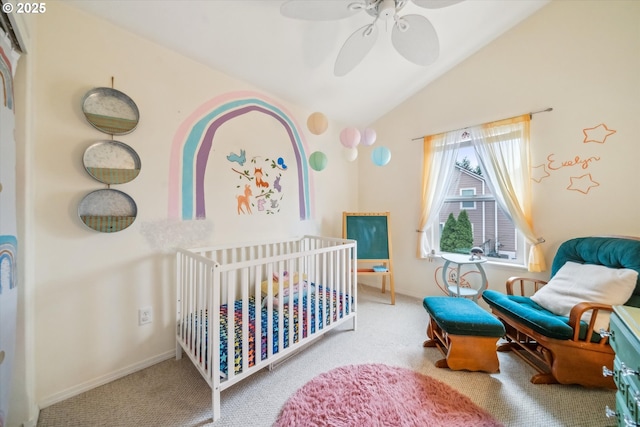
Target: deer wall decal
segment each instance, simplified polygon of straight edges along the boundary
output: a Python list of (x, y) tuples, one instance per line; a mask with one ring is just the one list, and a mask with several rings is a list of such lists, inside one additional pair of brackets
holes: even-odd
[[(252, 191), (250, 185), (246, 183), (244, 193), (245, 194), (236, 196), (238, 204), (237, 209), (238, 214), (245, 213), (251, 214), (250, 202), (250, 198), (252, 195)], [(246, 209), (246, 213), (243, 209), (243, 205)]]

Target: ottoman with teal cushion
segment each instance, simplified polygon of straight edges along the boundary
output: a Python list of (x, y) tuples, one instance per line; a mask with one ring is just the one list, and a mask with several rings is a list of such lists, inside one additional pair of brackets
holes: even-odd
[(436, 347), (440, 349), (446, 358), (436, 362), (436, 366), (442, 368), (448, 367), (453, 370), (461, 370), (495, 372), (499, 372), (499, 363), (496, 351), (497, 340), (505, 334), (505, 329), (502, 323), (491, 314), (469, 299), (443, 296), (424, 297), (423, 305), (430, 318), (426, 333), (429, 339), (424, 342), (423, 347)]

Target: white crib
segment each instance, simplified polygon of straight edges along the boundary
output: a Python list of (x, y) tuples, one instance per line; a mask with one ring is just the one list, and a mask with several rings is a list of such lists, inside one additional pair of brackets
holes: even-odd
[(319, 336), (345, 322), (352, 321), (352, 329), (356, 330), (357, 274), (357, 253), (355, 241), (328, 237), (306, 236), (301, 238), (234, 246), (221, 246), (177, 251), (177, 335), (176, 358), (180, 359), (184, 350), (212, 389), (212, 417), (214, 421), (220, 418), (220, 395), (222, 391), (264, 367), (269, 367)]

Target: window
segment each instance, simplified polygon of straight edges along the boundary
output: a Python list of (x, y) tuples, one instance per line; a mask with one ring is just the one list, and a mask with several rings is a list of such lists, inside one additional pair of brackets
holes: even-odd
[[(542, 250), (536, 244), (544, 240), (534, 235), (531, 214), (529, 155), (529, 114), (470, 128), (465, 130), (424, 137), (423, 188), (418, 247), (420, 257), (427, 257), (440, 251), (467, 252), (473, 246), (482, 247), (487, 256), (509, 262), (527, 265), (530, 271), (546, 271)], [(452, 229), (458, 231), (458, 235), (451, 236)]]
[[(514, 224), (497, 204), (496, 199), (487, 183), (474, 150), (469, 141), (460, 147), (455, 163), (453, 177), (439, 215), (439, 236), (434, 236), (434, 245), (437, 253), (441, 252), (468, 253), (471, 247), (481, 247), (488, 258), (513, 263), (520, 264), (524, 262), (523, 255), (525, 247), (520, 244), (525, 241), (518, 233)], [(466, 211), (471, 228), (472, 241), (457, 240), (462, 247), (454, 247), (443, 243), (442, 238), (445, 227), (450, 215), (458, 222), (461, 211)]]
[[(461, 196), (466, 199), (460, 202), (460, 208), (467, 210), (472, 209), (476, 209), (476, 203), (473, 198), (476, 194), (476, 188), (461, 188), (459, 191)], [(471, 196), (472, 200), (465, 200)]]

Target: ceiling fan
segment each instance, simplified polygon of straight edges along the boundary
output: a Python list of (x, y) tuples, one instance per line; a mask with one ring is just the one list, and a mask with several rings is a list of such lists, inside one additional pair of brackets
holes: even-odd
[[(410, 0), (287, 0), (281, 6), (281, 14), (286, 17), (298, 19), (322, 21), (343, 19), (362, 11), (373, 17), (373, 22), (358, 29), (345, 41), (337, 57), (334, 68), (334, 75), (343, 77), (359, 64), (373, 47), (378, 36), (377, 21), (393, 18), (393, 25), (391, 37), (393, 47), (405, 58), (411, 62), (423, 66), (431, 65), (439, 57), (439, 40), (434, 27), (426, 17), (416, 14), (400, 16), (399, 12)], [(429, 9), (436, 9), (446, 7), (458, 3), (464, 0), (411, 0), (418, 6)]]

